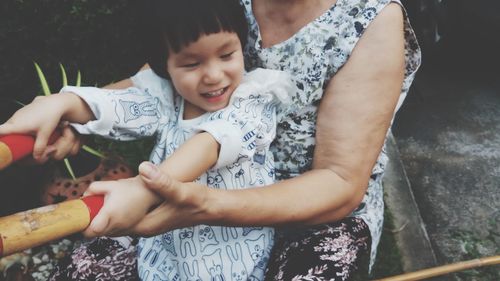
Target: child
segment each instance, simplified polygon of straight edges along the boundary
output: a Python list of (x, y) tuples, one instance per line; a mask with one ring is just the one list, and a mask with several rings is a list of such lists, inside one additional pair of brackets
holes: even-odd
[[(286, 103), (295, 89), (288, 77), (282, 72), (260, 69), (244, 74), (242, 46), (245, 42), (247, 25), (242, 8), (236, 0), (185, 0), (179, 1), (149, 0), (150, 40), (146, 42), (151, 48), (149, 62), (152, 69), (140, 72), (132, 79), (147, 87), (122, 90), (106, 90), (89, 87), (64, 87), (59, 94), (39, 99), (17, 112), (0, 130), (1, 134), (16, 132), (38, 132), (37, 138), (54, 130), (60, 120), (71, 121), (80, 133), (100, 135), (119, 140), (129, 140), (156, 134), (157, 140), (150, 160), (159, 166), (180, 181), (197, 181), (219, 189), (239, 189), (270, 184), (274, 179), (274, 159), (268, 148), (275, 135), (278, 104)], [(139, 276), (144, 280), (262, 280), (273, 242), (274, 229), (267, 227), (234, 227), (199, 225), (174, 230), (152, 238), (142, 238), (139, 244)], [(103, 234), (113, 234), (113, 217), (124, 216), (132, 223), (140, 220), (159, 199), (143, 186), (139, 177), (116, 182), (92, 184), (90, 193), (104, 193), (106, 197), (105, 205), (91, 224)], [(87, 277), (96, 275), (90, 266)], [(153, 71), (159, 76), (151, 76), (149, 71)], [(111, 273), (101, 272), (100, 278), (106, 275)], [(174, 90), (169, 82), (161, 77), (171, 80)], [(115, 275), (110, 279), (120, 279)]]

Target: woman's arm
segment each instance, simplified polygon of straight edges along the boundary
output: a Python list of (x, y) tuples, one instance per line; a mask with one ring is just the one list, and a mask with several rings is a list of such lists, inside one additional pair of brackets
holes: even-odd
[(322, 170), (331, 174), (327, 177), (341, 184), (333, 187), (335, 193), (347, 196), (334, 212), (327, 212), (322, 216), (315, 217), (319, 220), (339, 219), (351, 213), (360, 203), (365, 193), (372, 170), (380, 153), (394, 114), (396, 105), (401, 93), (405, 67), (404, 50), (403, 16), (401, 8), (398, 4), (392, 4), (385, 8), (369, 27), (361, 38), (348, 61), (329, 84), (320, 106), (317, 123), (316, 144), (313, 165), (313, 170)]
[(222, 225), (260, 225), (315, 224), (338, 220), (351, 213), (359, 204), (364, 196), (372, 169), (379, 154), (389, 128), (401, 89), (404, 75), (404, 52), (403, 17), (400, 6), (392, 3), (380, 13), (367, 29), (357, 45), (348, 61), (329, 83), (319, 110), (316, 139), (317, 143), (312, 170), (298, 177), (276, 183), (266, 187), (231, 191), (211, 189), (194, 183), (182, 184), (164, 174), (154, 170), (140, 170), (142, 176), (152, 189), (168, 200), (146, 217), (133, 231), (148, 235), (187, 225), (203, 223)]

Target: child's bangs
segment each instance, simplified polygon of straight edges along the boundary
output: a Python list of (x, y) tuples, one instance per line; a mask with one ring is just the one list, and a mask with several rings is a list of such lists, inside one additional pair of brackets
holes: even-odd
[(145, 26), (141, 35), (144, 39), (146, 56), (147, 61), (155, 73), (164, 78), (169, 78), (166, 68), (166, 63), (169, 52), (179, 52), (181, 48), (186, 46), (193, 42), (197, 41), (202, 35), (207, 35), (224, 31), (235, 32), (238, 36), (243, 47), (246, 42), (248, 28), (244, 11), (238, 0), (145, 0), (145, 12), (143, 17)]
[(164, 38), (168, 47), (174, 52), (178, 52), (182, 47), (186, 46), (195, 41), (201, 36), (225, 31), (237, 33), (243, 45), (246, 38), (247, 25), (244, 14), (236, 12), (241, 9), (237, 0), (215, 0), (211, 1), (201, 0), (196, 1), (176, 1), (177, 9), (172, 10), (168, 13), (170, 17), (164, 16), (165, 21), (163, 27)]

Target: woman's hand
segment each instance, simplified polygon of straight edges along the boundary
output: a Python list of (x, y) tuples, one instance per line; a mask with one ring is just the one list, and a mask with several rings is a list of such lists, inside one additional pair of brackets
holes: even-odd
[[(72, 121), (87, 121), (92, 119), (93, 115), (85, 104), (78, 96), (71, 94), (56, 94), (58, 95), (42, 96), (36, 97), (32, 102), (15, 112), (13, 116), (0, 126), (0, 135), (15, 134), (27, 134), (35, 136), (35, 142), (33, 152), (33, 158), (40, 163), (47, 161), (49, 157), (59, 160), (68, 155), (73, 155), (77, 153), (81, 145), (81, 140), (65, 120)], [(48, 144), (57, 128), (60, 135), (53, 144)]]
[(139, 176), (149, 189), (159, 195), (164, 201), (158, 206), (150, 212), (136, 225), (131, 230), (132, 233), (138, 234), (144, 236), (150, 236), (166, 232), (173, 229), (210, 222), (207, 207), (207, 200), (209, 192), (214, 190), (202, 185), (194, 183), (182, 183), (173, 179), (163, 172), (150, 162), (144, 162), (139, 167)]
[(109, 181), (93, 182), (85, 193), (85, 196), (101, 194), (105, 196), (104, 202), (103, 206), (88, 228), (84, 231), (84, 235), (88, 237), (103, 236), (120, 236), (127, 233), (140, 221), (141, 221), (149, 210), (161, 201), (156, 194), (148, 189), (143, 181), (138, 177), (114, 181)]

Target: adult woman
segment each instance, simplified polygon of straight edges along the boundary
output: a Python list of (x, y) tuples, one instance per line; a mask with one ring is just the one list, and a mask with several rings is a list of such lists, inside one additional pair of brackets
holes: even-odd
[[(268, 280), (289, 280), (316, 277), (347, 281), (363, 264), (363, 259), (371, 252), (372, 262), (380, 235), (383, 209), (381, 180), (386, 160), (382, 147), (395, 112), (404, 98), (420, 61), (420, 53), (413, 34), (399, 4), (389, 0), (242, 0), (250, 26), (249, 42), (246, 49), (247, 65), (289, 71), (295, 78), (300, 91), (292, 97), (300, 109), (285, 118), (280, 124), (274, 148), (277, 163), (276, 178), (283, 181), (262, 188), (233, 191), (217, 190), (190, 183), (179, 183), (149, 166), (141, 166), (141, 174), (151, 188), (167, 200), (145, 217), (139, 224), (131, 226), (124, 222), (114, 229), (107, 229), (108, 233), (133, 233), (143, 235), (151, 235), (186, 226), (200, 224), (251, 226), (267, 225), (284, 226), (277, 241), (273, 257), (269, 262), (267, 276)], [(133, 85), (129, 79), (119, 83), (114, 87), (125, 87)], [(99, 234), (88, 228), (85, 235), (94, 236)]]

